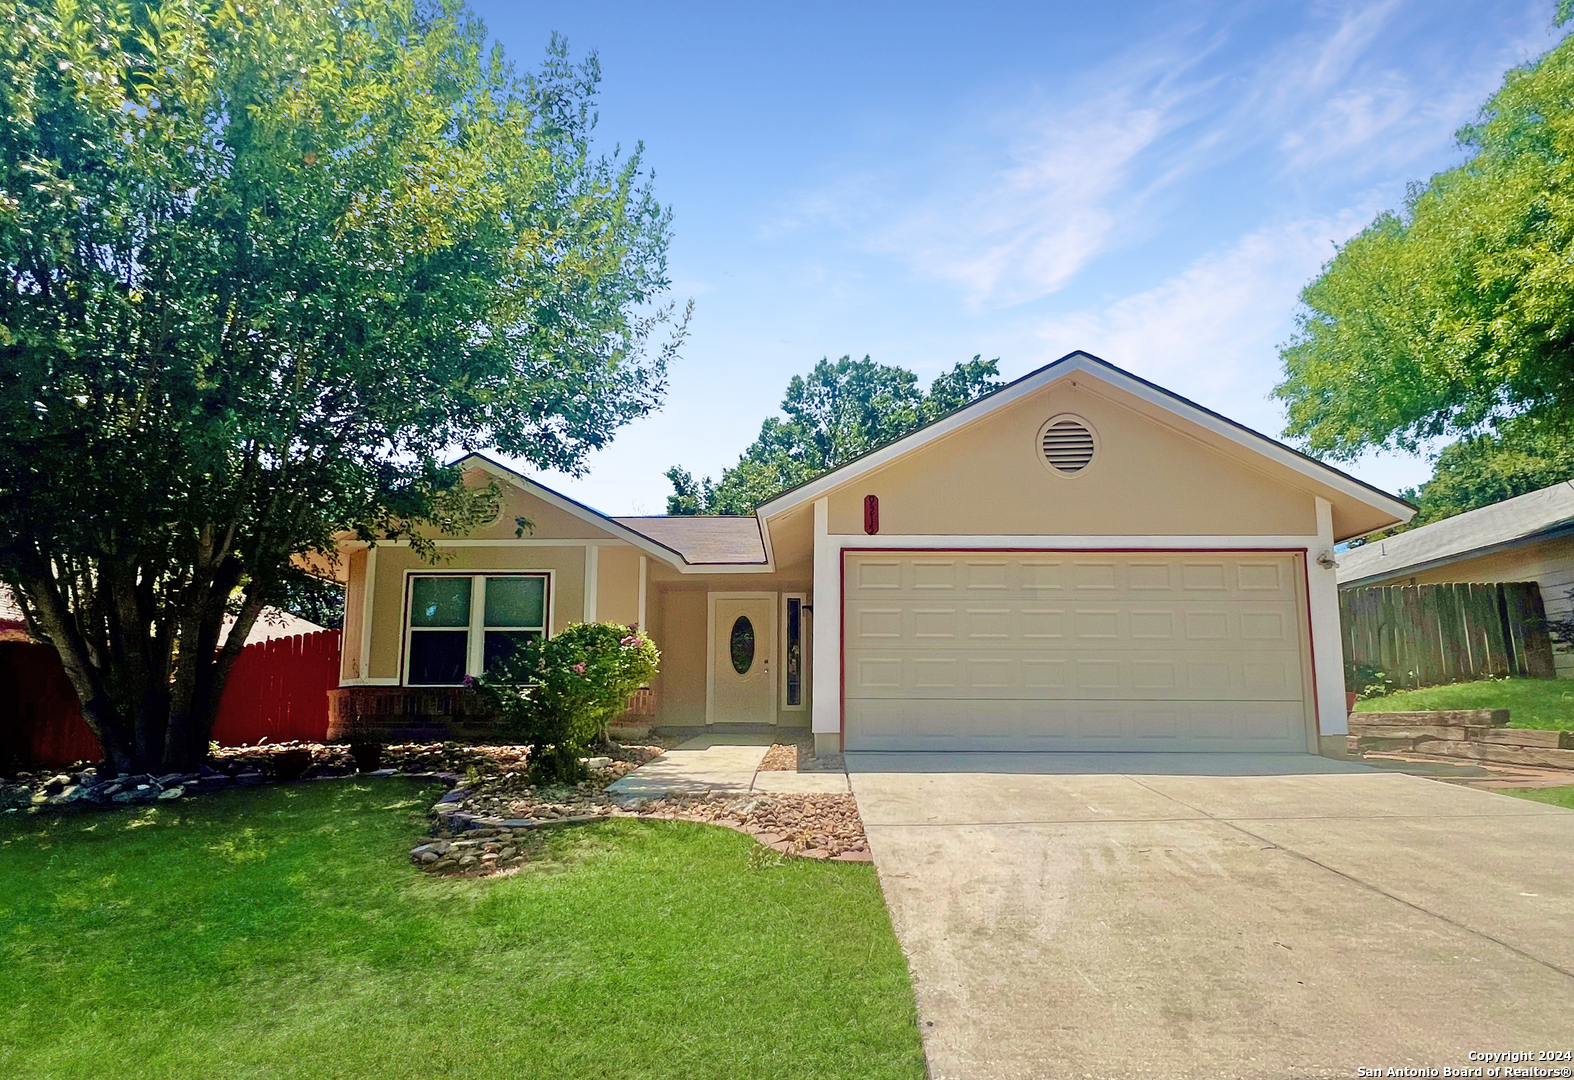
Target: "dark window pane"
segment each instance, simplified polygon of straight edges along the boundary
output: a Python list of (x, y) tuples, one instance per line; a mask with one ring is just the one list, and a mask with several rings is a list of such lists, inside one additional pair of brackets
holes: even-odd
[(469, 636), (467, 630), (453, 631), (413, 631), (410, 636), (410, 669), (409, 681), (411, 685), (452, 685), (462, 683), (465, 678)]
[(542, 577), (508, 576), (509, 577), (487, 577), (485, 597), (485, 625), (491, 627), (500, 626), (523, 627), (544, 627), (545, 595), (546, 579)]
[(498, 665), (504, 662), (527, 640), (541, 637), (538, 631), (485, 631), (484, 643), (483, 672), (489, 673)]
[(787, 603), (786, 680), (786, 705), (796, 706), (801, 704), (802, 676), (802, 627), (801, 602), (798, 598), (788, 598)]
[(746, 616), (738, 616), (732, 628), (730, 642), (731, 662), (739, 675), (745, 674), (751, 669), (755, 651), (755, 636), (752, 624)]
[(465, 576), (426, 576), (413, 578), (412, 586), (411, 626), (419, 627), (467, 627), (470, 622), (470, 605), (472, 578)]

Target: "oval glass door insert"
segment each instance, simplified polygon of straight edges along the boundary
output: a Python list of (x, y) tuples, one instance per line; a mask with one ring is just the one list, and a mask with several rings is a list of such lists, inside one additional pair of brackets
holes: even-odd
[(733, 667), (738, 674), (746, 674), (751, 668), (755, 652), (755, 636), (752, 624), (748, 618), (740, 615), (733, 624), (730, 639), (730, 654)]

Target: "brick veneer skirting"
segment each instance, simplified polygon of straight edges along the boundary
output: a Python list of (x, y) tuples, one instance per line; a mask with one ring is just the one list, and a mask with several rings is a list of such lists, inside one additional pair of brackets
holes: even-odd
[(497, 718), (472, 689), (436, 687), (349, 687), (329, 690), (329, 718), (327, 738), (331, 742), (374, 742), (378, 743), (435, 742), (447, 740), (484, 741), (497, 738)]

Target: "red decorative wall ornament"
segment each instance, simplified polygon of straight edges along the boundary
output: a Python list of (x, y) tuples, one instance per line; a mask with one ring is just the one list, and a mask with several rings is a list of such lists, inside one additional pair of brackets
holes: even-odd
[(879, 533), (879, 501), (878, 496), (871, 494), (864, 498), (864, 530), (866, 534), (873, 535)]

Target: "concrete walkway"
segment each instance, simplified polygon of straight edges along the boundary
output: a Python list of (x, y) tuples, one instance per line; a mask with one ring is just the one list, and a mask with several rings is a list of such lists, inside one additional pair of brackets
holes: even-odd
[(675, 796), (720, 795), (758, 793), (847, 793), (851, 790), (845, 772), (803, 773), (780, 771), (759, 771), (759, 765), (774, 740), (772, 734), (703, 736), (688, 740), (609, 785), (607, 791), (620, 801)]
[(923, 1037), (934, 1080), (1049, 1077), (1251, 1078), (1354, 1077), (1359, 1068), (1470, 1068), (1470, 1051), (1571, 1047), (1574, 1028), (1574, 812), (1520, 799), (1304, 755), (849, 754), (847, 764), (883, 889), (913, 974)]

